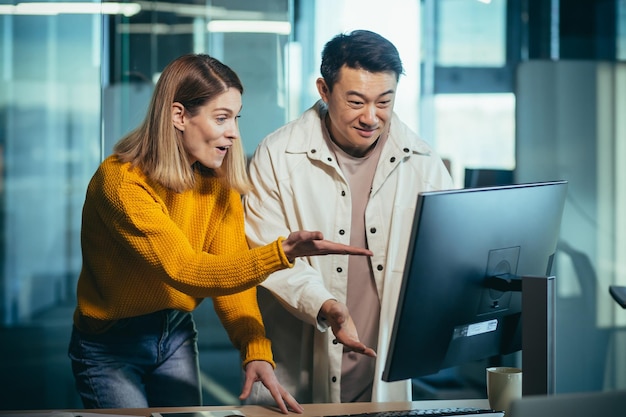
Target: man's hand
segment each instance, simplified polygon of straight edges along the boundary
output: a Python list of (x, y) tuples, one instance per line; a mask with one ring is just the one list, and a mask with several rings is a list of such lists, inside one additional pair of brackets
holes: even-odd
[(355, 325), (349, 313), (347, 306), (335, 300), (326, 300), (320, 310), (320, 316), (326, 320), (330, 326), (338, 342), (342, 344), (349, 349), (355, 352), (363, 354), (367, 356), (376, 357), (376, 352), (371, 348), (360, 342)]
[(335, 254), (371, 256), (374, 254), (369, 250), (364, 248), (355, 247), (338, 243), (332, 241), (324, 240), (322, 232), (317, 231), (298, 231), (290, 233), (282, 243), (283, 249), (288, 259), (293, 262), (294, 258), (301, 257)]
[(240, 396), (240, 400), (246, 399), (250, 394), (254, 382), (261, 381), (270, 392), (282, 413), (288, 414), (288, 409), (300, 414), (304, 411), (303, 407), (295, 400), (295, 398), (281, 386), (277, 379), (271, 364), (264, 361), (252, 361), (247, 364), (245, 370), (245, 379), (243, 388)]

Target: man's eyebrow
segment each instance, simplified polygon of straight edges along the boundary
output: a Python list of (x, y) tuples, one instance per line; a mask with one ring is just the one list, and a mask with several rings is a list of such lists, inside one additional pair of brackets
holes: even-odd
[[(364, 99), (367, 98), (364, 94), (354, 90), (349, 90), (345, 93), (348, 95), (355, 95), (360, 97)], [(395, 90), (394, 89), (390, 89), (380, 94), (378, 97), (381, 97), (390, 94), (394, 94), (395, 92)]]

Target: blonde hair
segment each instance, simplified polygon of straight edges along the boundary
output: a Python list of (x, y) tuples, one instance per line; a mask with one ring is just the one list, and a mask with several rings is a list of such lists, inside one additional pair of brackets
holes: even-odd
[(180, 102), (188, 112), (193, 115), (205, 104), (230, 88), (234, 88), (243, 94), (243, 86), (237, 74), (230, 68), (216, 59), (206, 54), (187, 54), (176, 59), (165, 67), (155, 87), (145, 119), (139, 126), (117, 142), (113, 150), (121, 161), (130, 162), (141, 169), (147, 177), (172, 190), (180, 192), (193, 188), (195, 184), (195, 174), (220, 177), (230, 186), (242, 194), (247, 193), (251, 187), (247, 172), (246, 159), (241, 140), (235, 140), (219, 169), (211, 169), (203, 166), (196, 162), (192, 167), (182, 143), (182, 136), (172, 123), (171, 107), (174, 102)]

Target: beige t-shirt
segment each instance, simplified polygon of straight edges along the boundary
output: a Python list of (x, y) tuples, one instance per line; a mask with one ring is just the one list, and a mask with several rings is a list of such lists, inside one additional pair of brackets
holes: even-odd
[[(354, 322), (360, 339), (366, 346), (376, 349), (378, 336), (380, 313), (380, 302), (369, 258), (360, 256), (350, 256), (348, 266), (347, 306)], [(340, 167), (349, 184), (352, 201), (352, 211), (350, 245), (361, 247), (367, 247), (365, 227), (365, 211), (370, 195), (374, 175), (381, 151), (388, 135), (381, 135), (373, 149), (364, 157), (356, 158), (344, 152), (333, 142), (329, 140)], [(375, 370), (375, 359), (355, 352), (348, 352), (344, 351), (342, 361), (341, 394), (341, 402), (358, 402), (371, 400), (373, 381)]]

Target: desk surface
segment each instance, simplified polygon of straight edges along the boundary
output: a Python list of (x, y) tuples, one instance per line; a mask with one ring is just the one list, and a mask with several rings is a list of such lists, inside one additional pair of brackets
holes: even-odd
[[(415, 409), (423, 409), (453, 407), (466, 407), (489, 408), (488, 401), (484, 399), (470, 399), (466, 400), (437, 400), (406, 402), (367, 403), (319, 404), (303, 404), (304, 414), (289, 413), (289, 416), (316, 417), (343, 414), (355, 414), (367, 412)], [(275, 408), (252, 405), (246, 406), (214, 406), (148, 409), (123, 409), (75, 410), (46, 410), (12, 411), (0, 412), (0, 416), (23, 417), (29, 416), (42, 417), (76, 417), (82, 414), (85, 417), (91, 417), (95, 414), (116, 415), (150, 417), (152, 412), (210, 411), (239, 409), (247, 417), (274, 417), (285, 416)]]

